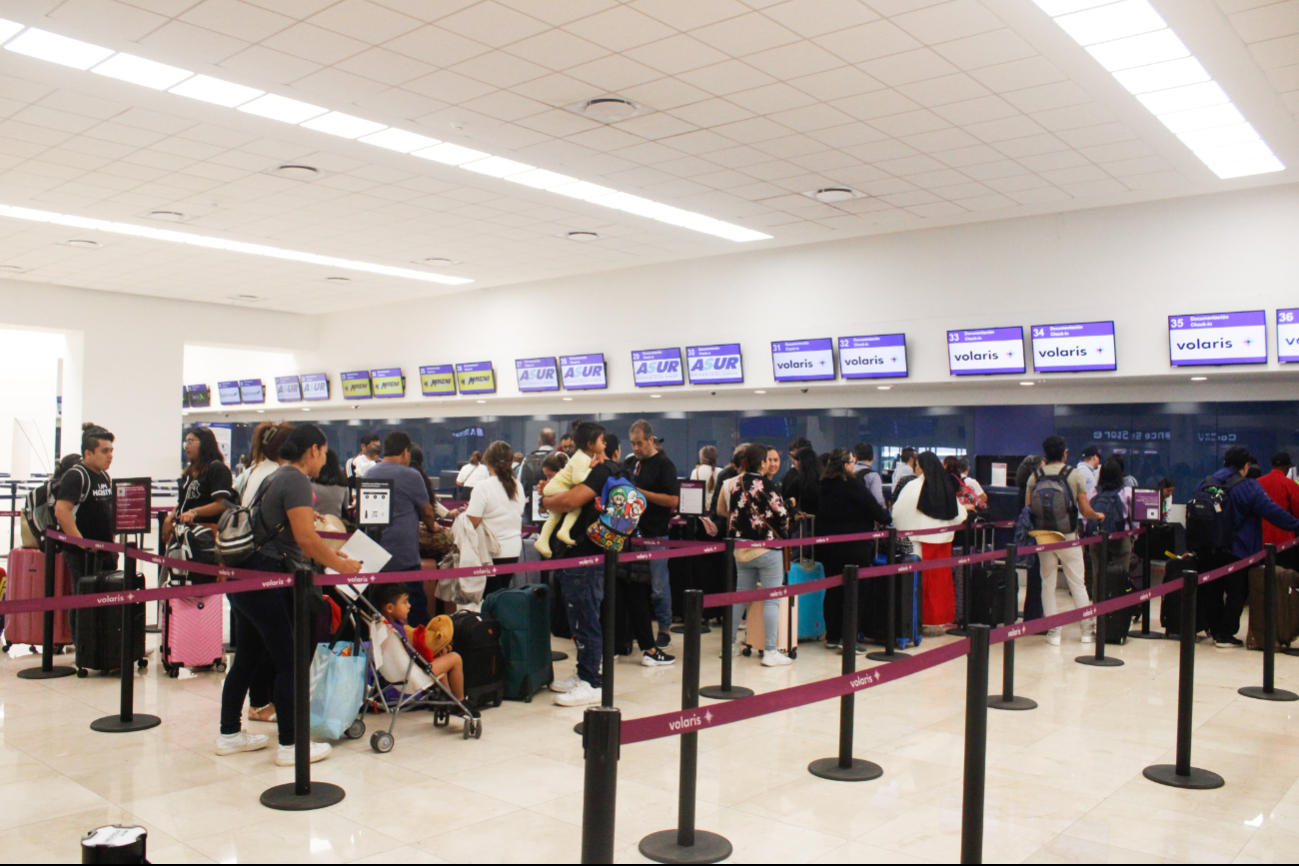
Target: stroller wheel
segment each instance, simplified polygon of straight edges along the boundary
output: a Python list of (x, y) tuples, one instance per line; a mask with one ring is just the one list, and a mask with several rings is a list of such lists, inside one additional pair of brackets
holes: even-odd
[(482, 723), (481, 719), (473, 719), (467, 718), (464, 720), (463, 735), (464, 740), (475, 739), (480, 739), (482, 734)]
[(395, 741), (392, 735), (384, 731), (378, 731), (373, 734), (370, 742), (372, 750), (379, 753), (387, 753), (391, 751), (395, 745)]
[(366, 728), (365, 722), (363, 718), (357, 718), (345, 731), (343, 735), (345, 739), (354, 740), (359, 739), (365, 734)]

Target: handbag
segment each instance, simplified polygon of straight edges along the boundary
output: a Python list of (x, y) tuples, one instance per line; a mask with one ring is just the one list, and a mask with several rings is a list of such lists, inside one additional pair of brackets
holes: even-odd
[(310, 732), (313, 737), (337, 741), (360, 714), (366, 687), (367, 660), (359, 644), (349, 643), (320, 643), (314, 656), (309, 673), (310, 683)]

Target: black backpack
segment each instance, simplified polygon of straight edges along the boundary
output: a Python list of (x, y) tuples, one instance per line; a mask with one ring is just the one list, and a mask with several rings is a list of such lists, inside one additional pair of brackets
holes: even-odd
[(1090, 501), (1090, 506), (1094, 511), (1106, 515), (1099, 525), (1092, 521), (1088, 521), (1088, 529), (1094, 534), (1103, 531), (1108, 533), (1119, 532), (1127, 527), (1127, 517), (1126, 510), (1121, 497), (1122, 489), (1097, 492)]
[(1034, 530), (1054, 531), (1065, 535), (1078, 531), (1078, 505), (1068, 481), (1073, 471), (1073, 467), (1065, 467), (1057, 474), (1047, 475), (1043, 467), (1039, 467), (1034, 474), (1034, 486), (1028, 497)]
[(1227, 481), (1219, 483), (1210, 475), (1189, 498), (1186, 507), (1186, 519), (1188, 548), (1197, 551), (1229, 551), (1234, 541), (1236, 532), (1234, 513), (1229, 501), (1229, 492), (1245, 478), (1236, 472)]

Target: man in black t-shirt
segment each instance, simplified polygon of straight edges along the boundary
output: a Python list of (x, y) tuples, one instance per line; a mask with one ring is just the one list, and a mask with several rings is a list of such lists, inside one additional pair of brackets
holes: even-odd
[[(82, 441), (82, 460), (65, 473), (59, 483), (55, 508), (55, 516), (61, 532), (69, 537), (108, 542), (113, 541), (114, 518), (112, 482), (108, 472), (113, 460), (114, 435), (101, 427), (92, 427), (84, 431)], [(66, 544), (63, 552), (74, 586), (83, 576), (115, 570), (117, 554), (92, 552)]]
[[(639, 524), (640, 535), (645, 539), (666, 540), (669, 533), (669, 524), (673, 510), (679, 505), (680, 483), (675, 466), (666, 453), (660, 449), (649, 422), (641, 418), (630, 427), (630, 439), (634, 456), (625, 463), (631, 479), (645, 496), (648, 504)], [(665, 558), (649, 562), (652, 578), (652, 593), (656, 618), (659, 627), (657, 645), (662, 648), (671, 644), (670, 629), (672, 619), (672, 604), (668, 563)]]

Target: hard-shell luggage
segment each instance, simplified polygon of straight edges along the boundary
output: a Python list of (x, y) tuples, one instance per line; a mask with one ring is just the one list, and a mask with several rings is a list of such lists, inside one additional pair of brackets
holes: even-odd
[[(8, 575), (5, 590), (5, 600), (12, 601), (44, 598), (45, 560), (42, 550), (20, 548), (12, 550), (8, 559)], [(30, 644), (34, 649), (43, 645), (44, 637), (43, 629), (44, 612), (10, 613), (5, 619), (4, 636), (4, 648), (6, 652), (13, 644)], [(68, 610), (56, 610), (54, 618), (53, 643), (57, 648), (72, 644), (73, 639)], [(70, 575), (63, 556), (59, 553), (56, 557), (55, 597), (72, 595)]]
[[(1005, 624), (1005, 604), (1004, 597), (1006, 578), (1004, 565), (994, 561), (990, 563), (981, 563), (970, 566), (953, 568), (958, 622), (965, 622), (988, 625), (994, 627)], [(968, 571), (971, 575), (972, 584), (969, 593), (971, 604), (968, 620), (963, 619), (965, 597), (965, 576)]]
[[(1167, 636), (1174, 639), (1179, 637), (1181, 629), (1181, 602), (1184, 589), (1165, 594), (1160, 601), (1160, 612), (1159, 621)], [(1164, 580), (1167, 582), (1181, 578), (1184, 570), (1195, 567), (1194, 557), (1187, 557), (1182, 559), (1168, 561)], [(1208, 605), (1197, 587), (1196, 620), (1196, 633), (1200, 634), (1208, 630)]]
[(452, 650), (460, 654), (463, 661), (466, 701), (476, 707), (492, 706), (499, 707), (504, 698), (505, 688), (505, 664), (501, 649), (499, 624), (492, 617), (470, 610), (459, 610), (452, 616), (453, 632)]
[[(1126, 644), (1132, 625), (1133, 617), (1140, 612), (1140, 607), (1132, 606), (1105, 615), (1106, 644)], [(1105, 599), (1109, 600), (1123, 596), (1133, 591), (1129, 577), (1129, 568), (1125, 559), (1120, 558), (1109, 562), (1106, 576)]]
[[(799, 616), (800, 600), (806, 596), (794, 596), (779, 599), (778, 630), (776, 648), (791, 658), (797, 658), (799, 635)], [(749, 656), (756, 651), (760, 657), (766, 645), (765, 636), (765, 623), (763, 618), (765, 601), (750, 602), (747, 609), (745, 622), (746, 626), (745, 647), (742, 651), (745, 656)]]
[[(825, 589), (798, 596), (797, 633), (800, 641), (817, 640), (823, 638), (826, 632), (824, 607)], [(793, 559), (787, 571), (786, 584), (793, 585), (825, 579), (824, 565), (813, 558), (814, 548), (809, 545), (797, 548), (797, 554)], [(810, 537), (815, 535), (814, 516), (808, 514), (805, 520), (799, 522), (799, 537)]]
[(487, 596), (483, 604), (483, 615), (494, 618), (500, 627), (501, 650), (505, 663), (505, 698), (530, 702), (534, 694), (549, 685), (554, 679), (549, 630), (549, 591), (546, 585), (531, 585), (526, 587), (502, 590)]
[(173, 678), (178, 676), (181, 668), (212, 667), (219, 672), (226, 670), (223, 640), (223, 612), (222, 595), (192, 598), (175, 598), (164, 601), (162, 608), (160, 655), (164, 671)]
[[(78, 609), (74, 622), (75, 663), (78, 677), (85, 677), (90, 670), (106, 672), (119, 669), (123, 662), (121, 655), (121, 633), (124, 611), (132, 618), (133, 643), (132, 656), (125, 664), (138, 663), (141, 668), (146, 667), (145, 650), (145, 607), (143, 602), (125, 605), (117, 604), (100, 607)], [(83, 577), (76, 587), (77, 594), (139, 590), (144, 588), (144, 576), (138, 573), (129, 582), (122, 571), (110, 573)]]
[[(1277, 567), (1277, 642), (1280, 647), (1288, 647), (1299, 638), (1299, 572)], [(1249, 570), (1249, 625), (1247, 637), (1247, 649), (1262, 650), (1264, 645), (1264, 600), (1263, 591), (1265, 570), (1262, 565)]]
[[(865, 594), (865, 611), (863, 633), (867, 640), (883, 645), (887, 637), (887, 603), (888, 581), (893, 578), (898, 581), (897, 607), (894, 612), (895, 620), (894, 631), (897, 648), (904, 649), (908, 646), (918, 646), (922, 639), (921, 605), (922, 601), (921, 573), (911, 572), (892, 577), (880, 577), (864, 580), (859, 583), (859, 590)], [(920, 557), (913, 555), (898, 558), (902, 562), (920, 562)], [(887, 557), (881, 554), (875, 561), (875, 565), (887, 565)]]

